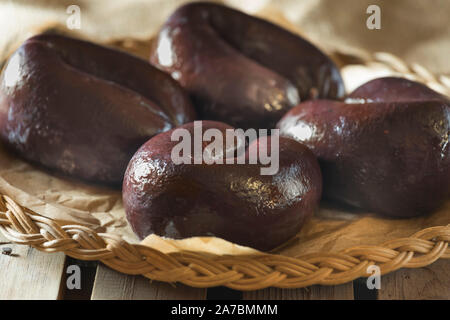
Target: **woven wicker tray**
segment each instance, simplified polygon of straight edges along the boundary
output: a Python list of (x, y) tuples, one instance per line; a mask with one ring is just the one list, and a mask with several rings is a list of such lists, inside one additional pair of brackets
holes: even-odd
[[(99, 260), (113, 269), (126, 274), (141, 275), (153, 280), (169, 282), (180, 282), (190, 286), (203, 288), (217, 286), (224, 286), (239, 290), (254, 290), (268, 287), (291, 288), (299, 288), (317, 284), (326, 285), (335, 285), (345, 283), (360, 277), (371, 276), (367, 272), (367, 267), (374, 264), (380, 267), (381, 274), (386, 274), (401, 268), (419, 268), (430, 264), (437, 260), (450, 258), (450, 224), (423, 229), (405, 238), (393, 239), (378, 245), (362, 245), (348, 248), (338, 252), (317, 252), (295, 258), (277, 254), (264, 253), (252, 255), (217, 255), (200, 252), (184, 251), (167, 253), (142, 245), (129, 243), (118, 235), (110, 233), (99, 233), (88, 227), (68, 222), (56, 221), (38, 214), (30, 209), (21, 205), (6, 195), (0, 195), (0, 230), (7, 239), (18, 244), (29, 245), (43, 252), (62, 252), (74, 258), (84, 260)], [(450, 95), (450, 77), (434, 75), (418, 64), (408, 65), (396, 57), (388, 53), (362, 54), (358, 56), (351, 56), (334, 51), (332, 55), (341, 67), (349, 63), (365, 65), (380, 64), (395, 72), (424, 83), (436, 90)], [(112, 46), (118, 46), (132, 52), (148, 46), (148, 42), (141, 42), (130, 40), (112, 42)]]

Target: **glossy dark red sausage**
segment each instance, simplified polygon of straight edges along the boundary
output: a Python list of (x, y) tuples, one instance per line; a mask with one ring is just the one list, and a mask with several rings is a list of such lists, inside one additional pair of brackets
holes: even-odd
[(338, 70), (330, 59), (310, 43), (302, 38), (266, 21), (220, 5), (208, 3), (192, 3), (183, 6), (174, 12), (161, 29), (152, 49), (150, 61), (159, 68), (170, 73), (193, 97), (195, 106), (203, 119), (224, 121), (240, 128), (272, 128), (285, 112), (303, 100), (317, 97), (334, 99), (341, 97), (344, 93), (343, 83)]
[(358, 99), (364, 99), (368, 102), (402, 102), (423, 101), (436, 100), (448, 102), (450, 98), (442, 95), (423, 84), (413, 81), (401, 78), (393, 77), (385, 77), (372, 80), (357, 88), (353, 92), (347, 96), (349, 102)]
[(357, 89), (343, 102), (321, 100), (305, 102), (288, 112), (278, 124), (282, 135), (293, 138), (306, 144), (317, 156), (321, 165), (324, 179), (324, 196), (367, 210), (395, 217), (408, 217), (427, 213), (439, 207), (450, 196), (450, 104), (449, 99), (418, 83), (401, 78), (381, 78), (368, 82)]
[[(240, 244), (263, 250), (269, 250), (281, 244), (295, 235), (318, 205), (321, 194), (322, 181), (319, 165), (313, 154), (303, 145), (291, 139), (279, 138), (279, 171), (273, 175), (260, 175), (261, 164), (220, 164), (174, 164), (171, 157), (172, 149), (178, 142), (171, 141), (172, 130), (160, 134), (152, 138), (139, 149), (130, 162), (125, 175), (123, 187), (123, 200), (128, 220), (136, 233), (141, 239), (152, 233), (177, 239), (193, 236), (216, 236)], [(219, 122), (203, 121), (203, 129), (216, 128), (223, 132), (231, 127)], [(247, 156), (262, 146), (261, 141), (274, 138), (262, 137), (252, 143), (247, 150)], [(186, 129), (193, 137), (194, 125), (190, 123), (179, 127)]]
[(28, 160), (71, 176), (95, 182), (120, 186), (127, 163), (138, 147), (152, 136), (194, 119), (194, 111), (187, 96), (179, 85), (169, 76), (142, 60), (125, 53), (83, 41), (56, 35), (39, 35), (28, 40), (11, 56), (2, 74), (0, 89), (0, 138), (12, 149)]

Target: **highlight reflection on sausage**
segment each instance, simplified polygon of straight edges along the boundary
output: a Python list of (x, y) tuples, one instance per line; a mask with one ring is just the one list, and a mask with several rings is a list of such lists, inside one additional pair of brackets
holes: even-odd
[(359, 87), (342, 102), (326, 100), (307, 101), (289, 111), (279, 122), (280, 134), (306, 144), (318, 158), (321, 165), (324, 181), (324, 196), (366, 210), (394, 217), (409, 217), (428, 213), (439, 207), (450, 195), (450, 99), (437, 93), (422, 84), (405, 79), (388, 77), (373, 80)]
[(0, 137), (7, 145), (26, 159), (71, 176), (91, 181), (120, 186), (128, 161), (141, 144), (154, 135), (194, 119), (194, 111), (187, 96), (175, 81), (143, 60), (119, 51), (99, 46), (88, 42), (57, 35), (39, 35), (28, 40), (11, 56), (3, 72), (0, 87)]
[[(175, 130), (186, 130), (190, 133), (187, 139), (193, 149), (195, 142), (195, 127), (192, 122), (153, 137), (138, 150), (130, 162), (125, 175), (123, 187), (123, 201), (128, 220), (133, 229), (141, 239), (153, 233), (172, 238), (182, 238), (194, 236), (214, 236), (262, 250), (269, 250), (292, 238), (297, 233), (318, 206), (322, 187), (321, 173), (317, 160), (308, 148), (292, 139), (279, 138), (279, 169), (274, 175), (260, 175), (261, 164), (250, 164), (248, 160), (263, 147), (271, 153), (271, 143), (275, 136), (261, 137), (250, 144), (247, 150), (245, 163), (239, 164), (235, 161), (231, 164), (207, 164), (203, 161), (198, 164), (176, 164), (171, 154), (178, 141), (172, 141), (171, 137)], [(224, 138), (222, 142), (223, 149), (227, 145), (226, 130), (233, 127), (220, 122), (210, 121), (202, 121), (204, 130), (213, 129), (219, 130)], [(229, 153), (222, 149), (217, 154), (225, 154), (224, 163), (235, 156), (233, 152)], [(203, 143), (200, 154), (204, 154), (209, 143)]]
[(163, 26), (153, 46), (150, 61), (159, 68), (169, 73), (189, 92), (202, 119), (224, 121), (240, 128), (272, 128), (283, 114), (302, 100), (314, 98), (340, 98), (344, 93), (343, 83), (338, 70), (331, 60), (309, 42), (273, 24), (221, 5), (206, 3), (195, 3), (185, 5), (176, 10)]

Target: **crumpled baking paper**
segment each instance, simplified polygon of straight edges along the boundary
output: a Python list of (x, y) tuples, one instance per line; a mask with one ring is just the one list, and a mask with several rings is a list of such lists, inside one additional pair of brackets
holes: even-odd
[[(441, 72), (450, 72), (448, 61), (450, 25), (441, 19), (446, 10), (434, 8), (431, 12), (436, 16), (425, 15), (423, 1), (368, 1), (379, 5), (391, 20), (383, 20), (388, 30), (374, 31), (379, 33), (369, 33), (365, 28), (365, 8), (367, 1), (342, 1), (320, 0), (312, 1), (228, 0), (227, 3), (271, 20), (310, 39), (322, 48), (352, 53), (362, 50), (377, 50), (390, 51), (414, 62), (419, 62), (431, 69)], [(123, 1), (56, 1), (43, 0), (34, 2), (18, 1), (0, 1), (0, 29), (4, 36), (0, 38), (0, 59), (4, 60), (26, 37), (49, 28), (55, 28), (64, 33), (73, 34), (98, 42), (114, 46), (146, 58), (152, 36), (170, 13), (183, 1), (152, 0), (148, 1), (131, 0)], [(126, 220), (120, 191), (93, 185), (51, 173), (46, 170), (23, 161), (0, 145), (0, 193), (8, 195), (16, 201), (40, 214), (64, 223), (74, 223), (86, 225), (98, 231), (118, 234), (131, 243), (139, 243)], [(357, 245), (376, 245), (391, 239), (407, 237), (424, 228), (450, 224), (450, 200), (441, 209), (427, 216), (409, 219), (387, 219), (368, 212), (357, 212), (323, 203), (318, 211), (295, 238), (273, 251), (293, 258), (315, 252), (334, 252)], [(182, 240), (173, 240), (151, 235), (141, 243), (165, 252), (184, 250), (206, 252), (216, 254), (247, 255), (258, 251), (212, 237), (195, 237)], [(380, 66), (349, 65), (341, 68), (345, 83), (350, 90), (372, 78), (393, 74), (391, 70)], [(65, 10), (71, 3), (81, 6), (82, 30), (69, 30), (64, 26), (68, 15)], [(420, 11), (423, 20), (420, 34), (413, 32), (417, 23), (408, 24)], [(390, 28), (398, 28), (397, 23), (407, 24), (395, 32), (389, 32)], [(449, 8), (450, 2), (435, 1)], [(426, 32), (433, 37), (424, 37)], [(368, 40), (373, 36), (373, 43)], [(433, 21), (431, 25), (425, 21)]]

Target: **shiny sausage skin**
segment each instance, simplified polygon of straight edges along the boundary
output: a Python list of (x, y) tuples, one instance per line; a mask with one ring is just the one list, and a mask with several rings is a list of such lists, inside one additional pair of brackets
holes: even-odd
[(338, 69), (328, 57), (306, 40), (271, 23), (224, 6), (210, 3), (193, 3), (182, 6), (174, 12), (161, 29), (151, 51), (150, 63), (171, 74), (189, 93), (193, 99), (194, 105), (202, 119), (223, 121), (239, 128), (273, 128), (283, 114), (303, 100), (314, 98), (325, 98), (334, 99), (342, 97), (344, 93), (343, 83)]
[(127, 163), (135, 151), (149, 138), (157, 134), (194, 119), (195, 115), (188, 97), (173, 79), (145, 61), (125, 53), (83, 41), (56, 35), (39, 35), (27, 40), (10, 58), (2, 74), (0, 86), (0, 137), (5, 144), (24, 158), (52, 170), (81, 179), (120, 187)]
[[(321, 195), (322, 181), (319, 165), (315, 157), (307, 147), (291, 139), (281, 137), (279, 141), (279, 171), (273, 175), (260, 175), (261, 164), (249, 164), (248, 158), (260, 148), (266, 146), (266, 139), (275, 139), (275, 137), (261, 137), (251, 143), (247, 150), (245, 164), (205, 164), (175, 164), (171, 156), (172, 150), (179, 142), (170, 140), (175, 129), (160, 134), (152, 138), (139, 149), (130, 162), (125, 175), (123, 187), (123, 201), (128, 221), (138, 236), (144, 238), (152, 233), (176, 239), (194, 236), (216, 236), (239, 244), (253, 247), (262, 250), (269, 250), (292, 238), (300, 229), (318, 206)], [(225, 130), (233, 128), (223, 123), (211, 121), (202, 121), (204, 129), (214, 128), (225, 134)], [(194, 137), (194, 127), (191, 122), (178, 128), (185, 129)], [(206, 143), (201, 150), (205, 151)]]
[(450, 195), (450, 100), (419, 83), (404, 79), (389, 77), (372, 80), (358, 88), (343, 102), (324, 100), (308, 101), (294, 108), (281, 119), (278, 125), (281, 135), (293, 138), (307, 145), (319, 159), (324, 179), (324, 196), (359, 208), (393, 217), (410, 217), (428, 213), (439, 207)]

